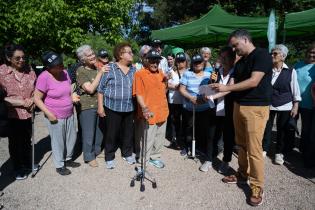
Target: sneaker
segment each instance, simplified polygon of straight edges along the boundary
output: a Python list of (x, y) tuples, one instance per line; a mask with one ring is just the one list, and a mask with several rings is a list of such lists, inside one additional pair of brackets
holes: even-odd
[(135, 157), (132, 155), (128, 157), (123, 157), (123, 160), (127, 161), (128, 164), (132, 165), (136, 163)]
[(253, 206), (258, 206), (262, 204), (263, 202), (263, 197), (264, 195), (263, 190), (262, 188), (257, 186), (252, 185), (250, 186), (251, 190), (251, 195), (249, 199), (249, 204)]
[(210, 161), (206, 161), (200, 166), (199, 170), (205, 172), (206, 172), (210, 169), (208, 168), (212, 168), (212, 162)]
[(77, 167), (81, 166), (81, 164), (77, 162), (71, 161), (73, 160), (69, 160), (65, 162), (65, 166), (73, 168), (77, 168)]
[[(34, 164), (34, 171), (38, 171), (40, 169), (40, 165), (38, 164)], [(29, 164), (26, 168), (27, 171), (32, 171), (32, 165), (29, 166)]]
[(92, 160), (88, 162), (89, 166), (94, 167), (92, 168), (98, 167), (98, 163), (95, 158), (94, 160)]
[(16, 172), (15, 177), (16, 180), (25, 180), (27, 178), (27, 174), (22, 170), (20, 170)]
[(236, 183), (243, 184), (248, 184), (248, 180), (247, 178), (242, 176), (238, 171), (235, 175), (226, 176), (223, 178), (222, 179), (223, 182), (229, 184), (238, 184)]
[(227, 162), (222, 162), (219, 167), (218, 172), (221, 174), (226, 174), (228, 171), (230, 167), (229, 168), (229, 163)]
[(113, 160), (109, 160), (111, 161), (106, 161), (106, 168), (109, 169), (114, 169), (115, 167), (115, 161)]
[(283, 154), (275, 154), (275, 161), (274, 159), (275, 164), (279, 165), (283, 165), (284, 161), (283, 158)]
[(185, 148), (181, 150), (180, 153), (181, 156), (186, 156), (187, 154), (187, 150)]
[(57, 168), (56, 167), (56, 172), (63, 176), (71, 174), (71, 171), (67, 168), (64, 166), (65, 167)]
[(150, 159), (149, 162), (150, 164), (158, 168), (164, 168), (165, 166), (165, 165), (161, 160), (155, 159)]
[(263, 151), (263, 157), (265, 158), (267, 156), (267, 152), (265, 151)]

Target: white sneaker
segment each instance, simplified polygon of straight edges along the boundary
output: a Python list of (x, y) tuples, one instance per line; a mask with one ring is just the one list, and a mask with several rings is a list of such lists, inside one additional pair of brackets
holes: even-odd
[(263, 157), (265, 158), (267, 154), (267, 152), (265, 151), (263, 151)]
[(227, 174), (227, 173), (229, 169), (229, 163), (227, 162), (222, 162), (220, 165), (219, 169), (218, 170), (219, 173), (222, 174)]
[(283, 165), (284, 161), (283, 156), (283, 154), (278, 153), (280, 154), (275, 154), (275, 161), (274, 159), (275, 164), (282, 165)]
[(206, 172), (210, 169), (208, 168), (212, 168), (212, 162), (210, 161), (206, 161), (200, 166), (199, 170), (205, 172)]

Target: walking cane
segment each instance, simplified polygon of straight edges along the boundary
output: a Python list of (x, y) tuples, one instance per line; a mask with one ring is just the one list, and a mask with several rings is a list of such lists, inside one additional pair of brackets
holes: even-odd
[(32, 127), (32, 137), (31, 135), (32, 143), (32, 173), (31, 177), (34, 178), (35, 176), (35, 162), (34, 164), (35, 158), (35, 153), (34, 149), (35, 151), (34, 143), (35, 145), (34, 132), (34, 123), (35, 113), (33, 110), (31, 119)]
[(193, 103), (193, 129), (192, 144), (192, 153), (191, 157), (194, 158), (195, 158), (195, 106)]

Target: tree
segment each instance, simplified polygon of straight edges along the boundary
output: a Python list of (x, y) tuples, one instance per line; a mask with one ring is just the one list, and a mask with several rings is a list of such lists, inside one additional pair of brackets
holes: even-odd
[(103, 35), (105, 41), (111, 44), (123, 39), (123, 29), (130, 24), (129, 7), (130, 9), (135, 0), (30, 0), (26, 1), (22, 0), (0, 0), (0, 22), (0, 43), (4, 44), (8, 42), (13, 42), (21, 44), (27, 49), (29, 54), (36, 56), (49, 49), (59, 52), (70, 53), (79, 45), (87, 39), (87, 33)]

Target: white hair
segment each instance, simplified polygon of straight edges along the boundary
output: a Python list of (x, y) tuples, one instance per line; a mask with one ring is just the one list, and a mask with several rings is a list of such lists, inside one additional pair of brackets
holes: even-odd
[(140, 57), (143, 57), (145, 53), (146, 52), (147, 52), (152, 49), (151, 48), (149, 45), (143, 45), (140, 49), (139, 53)]
[(203, 53), (210, 53), (211, 55), (211, 49), (207, 47), (202, 47), (200, 50), (201, 55)]
[(83, 45), (78, 48), (77, 47), (76, 54), (77, 56), (80, 61), (83, 62), (85, 58), (85, 52), (90, 51), (88, 50), (92, 50), (91, 46), (86, 44), (84, 45)]
[(276, 44), (274, 48), (272, 48), (272, 52), (274, 50), (279, 50), (283, 56), (285, 60), (286, 56), (287, 57), (289, 49), (288, 51), (288, 49), (285, 45), (281, 44), (278, 44), (277, 46)]

